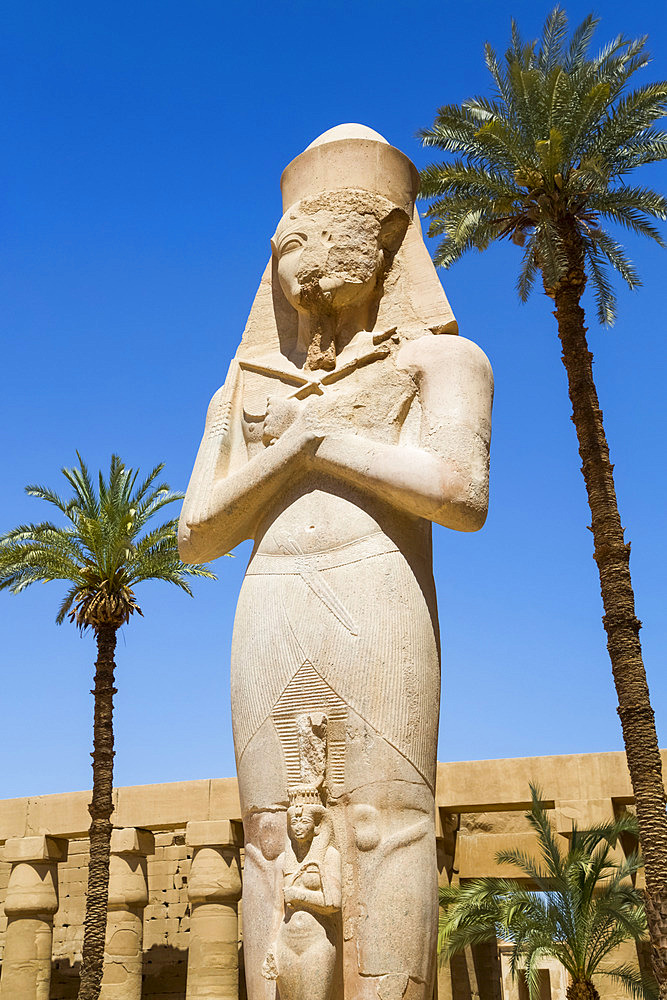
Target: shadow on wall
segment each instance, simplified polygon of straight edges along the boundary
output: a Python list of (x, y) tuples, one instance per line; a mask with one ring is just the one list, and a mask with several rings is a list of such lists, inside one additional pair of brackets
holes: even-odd
[[(473, 946), (465, 952), (454, 956), (448, 965), (441, 969), (439, 980), (439, 989), (454, 1000), (501, 1000), (500, 969), (496, 942), (490, 942)], [(450, 984), (449, 991), (440, 978), (450, 976)]]
[(166, 995), (170, 997), (185, 999), (187, 970), (187, 951), (167, 945), (154, 945), (143, 954), (143, 977), (142, 1000), (159, 1000)]
[(76, 1000), (79, 986), (80, 962), (72, 963), (67, 959), (59, 959), (54, 961), (52, 966), (50, 1000)]
[[(163, 1000), (167, 997), (171, 1000), (186, 1000), (187, 951), (166, 945), (154, 945), (144, 953), (143, 960), (142, 1000)], [(76, 1000), (79, 986), (80, 962), (72, 963), (64, 959), (54, 961), (52, 971), (50, 1000)]]

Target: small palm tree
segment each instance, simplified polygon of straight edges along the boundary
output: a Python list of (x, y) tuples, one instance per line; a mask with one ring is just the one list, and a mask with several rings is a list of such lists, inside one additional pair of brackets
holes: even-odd
[(97, 491), (79, 454), (79, 467), (62, 471), (73, 493), (67, 500), (46, 486), (27, 486), (26, 493), (54, 505), (68, 522), (61, 526), (48, 522), (20, 525), (0, 537), (0, 588), (17, 594), (33, 583), (60, 580), (70, 583), (55, 620), (61, 625), (67, 617), (83, 632), (91, 628), (98, 644), (94, 686), (94, 738), (89, 867), (82, 965), (79, 1000), (98, 1000), (102, 978), (107, 915), (112, 804), (114, 741), (113, 733), (114, 657), (117, 630), (135, 613), (142, 614), (133, 592), (136, 585), (147, 580), (161, 580), (175, 584), (192, 596), (187, 577), (215, 577), (205, 566), (183, 564), (179, 558), (176, 538), (177, 518), (152, 527), (150, 523), (160, 509), (184, 497), (157, 479), (164, 466), (159, 463), (139, 485), (138, 472), (124, 467), (119, 457), (113, 455), (108, 480), (100, 473)]
[(645, 1000), (656, 995), (656, 985), (629, 964), (614, 966), (606, 964), (614, 950), (627, 941), (640, 942), (646, 938), (646, 919), (640, 891), (634, 887), (632, 878), (643, 864), (637, 852), (620, 861), (612, 851), (622, 834), (636, 832), (636, 819), (628, 815), (594, 830), (580, 831), (574, 824), (566, 845), (552, 825), (536, 788), (531, 785), (532, 805), (526, 816), (537, 837), (537, 858), (516, 849), (497, 853), (497, 863), (515, 865), (534, 890), (513, 879), (481, 878), (462, 885), (440, 888), (441, 915), (438, 940), (440, 959), (447, 960), (471, 945), (500, 939), (512, 943), (511, 973), (525, 975), (531, 1000), (539, 1000), (539, 964), (547, 956), (559, 960), (569, 975), (568, 1000), (600, 1000), (593, 978), (605, 975), (624, 987), (637, 1000)]
[(650, 83), (630, 91), (630, 81), (649, 61), (644, 38), (632, 41), (620, 35), (593, 57), (588, 52), (598, 21), (590, 14), (567, 40), (567, 15), (557, 6), (547, 17), (540, 42), (524, 43), (513, 21), (511, 45), (502, 64), (488, 43), (484, 52), (493, 83), (493, 97), (480, 96), (440, 108), (432, 126), (419, 132), (424, 144), (458, 156), (454, 161), (430, 165), (422, 173), (422, 195), (432, 200), (425, 214), (431, 219), (429, 234), (440, 238), (434, 261), (447, 268), (470, 249), (484, 250), (494, 241), (507, 237), (524, 250), (517, 286), (521, 301), (527, 298), (539, 274), (546, 294), (553, 300), (588, 499), (604, 610), (603, 616), (646, 868), (646, 901), (654, 968), (663, 997), (667, 999), (667, 818), (660, 756), (643, 660), (629, 564), (630, 544), (626, 544), (615, 491), (613, 471), (594, 379), (581, 300), (587, 281), (593, 286), (599, 321), (611, 325), (617, 310), (609, 270), (616, 270), (632, 289), (641, 283), (635, 268), (618, 242), (602, 225), (608, 221), (665, 245), (652, 220), (667, 218), (667, 201), (660, 193), (628, 183), (628, 175), (642, 165), (667, 159), (667, 134), (654, 124), (667, 112), (667, 82)]

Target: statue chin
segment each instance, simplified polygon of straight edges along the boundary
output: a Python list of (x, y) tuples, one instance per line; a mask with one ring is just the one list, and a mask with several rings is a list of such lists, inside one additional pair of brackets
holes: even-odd
[[(466, 530), (478, 526), (486, 505), (492, 383), (489, 363), (475, 344), (455, 336), (456, 324), (414, 218), (417, 173), (410, 160), (370, 129), (352, 126), (329, 131), (288, 165), (283, 175), (284, 214), (272, 239), (273, 253), (226, 381), (214, 398), (184, 506), (181, 523), (196, 525), (197, 552), (224, 552), (248, 536), (256, 541), (238, 600), (232, 647), (232, 716), (246, 848), (243, 890), (244, 960), (248, 1000), (431, 1000), (438, 914), (434, 794), (440, 687), (438, 619), (431, 563), (431, 521)], [(183, 532), (184, 557), (192, 542)]]

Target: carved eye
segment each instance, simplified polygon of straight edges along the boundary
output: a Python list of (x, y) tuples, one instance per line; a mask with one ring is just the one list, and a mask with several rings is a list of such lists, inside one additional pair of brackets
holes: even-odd
[(299, 234), (292, 234), (285, 238), (281, 243), (279, 249), (280, 257), (286, 254), (301, 248), (306, 239), (306, 237)]

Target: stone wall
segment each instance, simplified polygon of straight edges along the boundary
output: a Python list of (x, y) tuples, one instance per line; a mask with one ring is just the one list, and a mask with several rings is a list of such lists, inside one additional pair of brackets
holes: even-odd
[[(612, 817), (633, 802), (625, 758), (621, 753), (438, 764), (437, 815), (436, 817), (438, 860), (442, 882), (511, 873), (495, 864), (495, 852), (518, 843), (530, 851), (534, 841), (523, 814), (529, 802), (529, 781), (537, 782), (552, 810), (559, 832), (567, 833), (574, 818), (581, 825)], [(185, 1000), (191, 909), (187, 888), (195, 848), (189, 844), (201, 843), (201, 831), (225, 821), (241, 867), (243, 858), (240, 812), (235, 779), (210, 780), (121, 788), (115, 791), (114, 826), (137, 827), (153, 831), (155, 846), (147, 858), (148, 904), (143, 909), (143, 1000)], [(53, 921), (51, 1000), (68, 1000), (75, 997), (83, 936), (84, 894), (87, 879), (88, 792), (0, 801), (0, 841), (44, 835), (65, 839), (69, 846), (66, 860), (58, 862), (58, 908)], [(439, 971), (438, 992), (441, 1000), (525, 1000), (509, 976), (505, 950), (492, 947), (479, 948)], [(545, 1000), (564, 1000), (565, 980), (558, 968), (545, 963)], [(3, 911), (11, 863), (0, 860), (0, 961), (3, 955), (7, 919)], [(623, 996), (613, 985), (600, 990), (604, 1000)], [(200, 840), (187, 839), (188, 822), (200, 830)], [(239, 922), (238, 942), (242, 958), (242, 935)]]
[[(155, 833), (155, 852), (148, 860), (148, 903), (144, 910), (143, 967), (144, 983), (143, 996), (163, 1000), (182, 1000), (185, 995), (189, 923), (189, 905), (187, 888), (192, 852), (185, 844), (185, 826), (173, 830)], [(77, 996), (79, 967), (83, 938), (84, 898), (87, 876), (88, 840), (84, 838), (70, 841), (68, 860), (59, 866), (59, 908), (54, 920), (51, 1000), (69, 1000)], [(0, 876), (0, 898), (7, 881), (9, 866), (3, 864)]]

